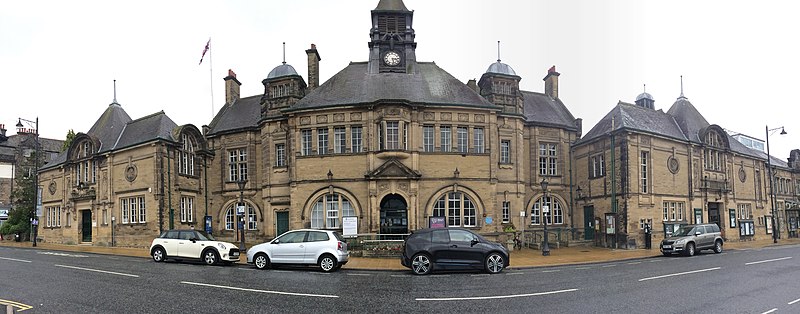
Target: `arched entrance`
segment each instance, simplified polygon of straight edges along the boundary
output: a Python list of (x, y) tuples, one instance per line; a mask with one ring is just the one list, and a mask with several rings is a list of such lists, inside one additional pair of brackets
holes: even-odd
[(383, 198), (380, 204), (380, 234), (403, 234), (408, 233), (408, 207), (406, 202), (403, 197), (397, 194), (390, 194)]

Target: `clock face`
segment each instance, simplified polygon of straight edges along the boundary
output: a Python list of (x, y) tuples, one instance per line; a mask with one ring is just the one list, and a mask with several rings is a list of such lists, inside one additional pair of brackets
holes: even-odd
[(397, 52), (393, 51), (390, 51), (386, 53), (385, 52), (383, 60), (386, 65), (391, 66), (396, 66), (400, 64), (401, 57), (400, 56)]

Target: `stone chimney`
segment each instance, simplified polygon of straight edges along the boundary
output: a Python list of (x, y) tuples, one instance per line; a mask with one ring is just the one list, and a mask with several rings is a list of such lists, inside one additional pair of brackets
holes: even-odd
[(477, 85), (476, 79), (471, 79), (467, 82), (467, 86), (473, 90), (477, 93), (480, 93), (479, 89)]
[(549, 96), (554, 99), (558, 99), (558, 77), (561, 73), (556, 72), (555, 65), (549, 69), (547, 74), (544, 78), (545, 84), (545, 94)]
[(790, 156), (788, 159), (788, 164), (790, 168), (796, 170), (800, 170), (800, 149), (795, 149), (790, 152)]
[(306, 51), (308, 58), (308, 81), (307, 88), (309, 92), (319, 86), (319, 61), (321, 61), (321, 58), (316, 48), (316, 45), (312, 43), (311, 48)]
[(5, 125), (4, 124), (0, 124), (0, 142), (3, 142), (7, 140)]
[(240, 88), (241, 84), (236, 78), (236, 74), (230, 68), (228, 71), (228, 76), (224, 77), (225, 82), (226, 104), (232, 104), (240, 98)]

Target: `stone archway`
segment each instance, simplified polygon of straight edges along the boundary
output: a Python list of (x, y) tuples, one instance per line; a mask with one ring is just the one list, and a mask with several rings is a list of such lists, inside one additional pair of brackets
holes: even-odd
[(408, 206), (406, 201), (400, 194), (389, 194), (382, 199), (380, 205), (380, 234), (404, 234), (408, 233)]

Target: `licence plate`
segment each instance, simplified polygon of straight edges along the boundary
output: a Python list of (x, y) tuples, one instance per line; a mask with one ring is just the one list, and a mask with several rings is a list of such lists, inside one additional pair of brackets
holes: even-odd
[(670, 245), (663, 245), (663, 249), (672, 249), (672, 246)]
[(239, 256), (240, 253), (238, 252), (234, 252), (230, 254), (232, 255), (230, 256)]

